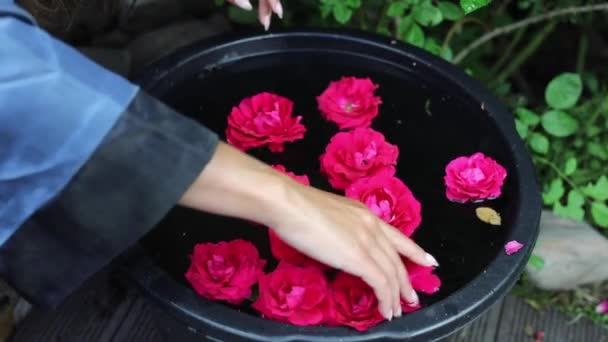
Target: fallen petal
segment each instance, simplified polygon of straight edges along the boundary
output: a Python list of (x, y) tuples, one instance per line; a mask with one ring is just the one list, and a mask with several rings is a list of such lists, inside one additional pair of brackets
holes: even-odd
[(604, 300), (598, 304), (596, 308), (596, 312), (600, 314), (608, 314), (608, 300)]
[(511, 255), (517, 252), (522, 248), (525, 246), (515, 240), (511, 240), (513, 241), (509, 241), (505, 246), (505, 251), (507, 255)]
[(479, 219), (483, 222), (493, 225), (501, 226), (501, 217), (499, 213), (493, 209), (489, 207), (479, 207), (477, 208), (476, 209), (476, 214)]

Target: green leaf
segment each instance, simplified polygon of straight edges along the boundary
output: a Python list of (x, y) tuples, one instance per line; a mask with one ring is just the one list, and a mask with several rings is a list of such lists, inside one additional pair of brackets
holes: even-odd
[(406, 9), (409, 7), (409, 3), (405, 1), (396, 1), (391, 3), (387, 9), (386, 14), (387, 16), (392, 17), (400, 17), (404, 14)]
[(450, 20), (454, 20), (452, 21), (458, 20), (464, 16), (464, 14), (460, 7), (458, 7), (455, 3), (447, 1), (441, 1), (438, 3), (438, 7), (442, 14), (445, 19)]
[(578, 207), (582, 207), (584, 205), (585, 201), (584, 195), (580, 192), (576, 190), (570, 190), (569, 194), (568, 195), (568, 206)]
[(598, 202), (593, 202), (591, 205), (591, 214), (595, 222), (600, 226), (604, 228), (608, 228), (608, 205), (607, 207), (604, 203)]
[(403, 39), (409, 43), (416, 46), (421, 47), (425, 46), (424, 45), (425, 40), (425, 36), (424, 32), (420, 26), (415, 23), (412, 23), (409, 29), (404, 35)]
[(602, 129), (599, 127), (595, 125), (589, 125), (586, 131), (586, 136), (591, 138), (596, 136), (602, 132)]
[(583, 188), (583, 192), (588, 196), (594, 199), (599, 201), (603, 201), (608, 200), (608, 178), (604, 175), (597, 180), (595, 184), (589, 183)]
[(544, 113), (541, 119), (541, 123), (546, 132), (556, 137), (566, 137), (573, 134), (578, 130), (579, 124), (577, 120), (569, 114), (565, 112), (556, 110), (552, 110)]
[(465, 14), (468, 14), (488, 5), (490, 2), (490, 0), (460, 0), (460, 5), (463, 10)]
[(425, 26), (435, 26), (439, 24), (443, 20), (443, 16), (440, 10), (436, 7), (429, 3), (422, 3), (413, 8), (412, 14), (414, 18), (420, 25)]
[(429, 38), (425, 40), (424, 49), (430, 52), (435, 55), (440, 55), (441, 53), (442, 48), (440, 44), (434, 39), (433, 38)]
[(561, 178), (555, 178), (549, 185), (545, 190), (542, 195), (543, 199), (543, 203), (546, 205), (551, 205), (559, 202), (559, 201), (565, 193), (565, 189)]
[(452, 61), (453, 57), (453, 53), (452, 49), (448, 46), (442, 48), (440, 56), (446, 60), (448, 61)]
[(541, 271), (544, 266), (544, 259), (538, 255), (532, 254), (528, 262), (531, 265)]
[(539, 115), (532, 111), (528, 109), (524, 108), (517, 108), (516, 111), (517, 116), (519, 117), (522, 122), (523, 123), (529, 126), (534, 126), (538, 124), (541, 120)]
[(580, 75), (573, 73), (563, 73), (550, 81), (545, 91), (545, 98), (547, 103), (554, 109), (567, 109), (573, 107), (578, 100), (582, 92), (582, 81)]
[(518, 119), (515, 119), (515, 126), (518, 133), (522, 139), (525, 139), (527, 137), (528, 133), (528, 126), (523, 123)]
[(345, 24), (350, 21), (351, 18), (353, 14), (353, 11), (349, 8), (344, 5), (336, 5), (333, 9), (333, 14), (336, 21), (342, 24)]
[(605, 146), (595, 142), (589, 142), (586, 144), (587, 150), (587, 152), (591, 155), (602, 160), (608, 160), (608, 151)]
[(583, 206), (584, 202), (584, 198), (582, 194), (575, 190), (571, 190), (568, 195), (568, 201), (566, 206), (562, 206), (560, 202), (556, 202), (553, 207), (553, 211), (556, 215), (581, 221), (584, 219), (585, 213)]
[(534, 151), (541, 154), (546, 154), (549, 150), (549, 141), (546, 137), (546, 136), (540, 133), (534, 133), (531, 134), (529, 141), (530, 146), (532, 149)]
[(572, 175), (577, 169), (578, 163), (576, 158), (575, 157), (572, 157), (568, 158), (565, 164), (564, 170), (564, 174), (570, 176), (568, 175)]

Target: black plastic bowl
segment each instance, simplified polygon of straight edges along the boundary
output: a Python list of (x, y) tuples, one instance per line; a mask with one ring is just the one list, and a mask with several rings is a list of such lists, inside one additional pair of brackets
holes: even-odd
[[(506, 293), (522, 272), (536, 239), (541, 206), (532, 163), (514, 128), (513, 116), (487, 90), (456, 67), (417, 48), (380, 37), (364, 34), (300, 31), (218, 39), (199, 43), (181, 50), (153, 66), (141, 80), (142, 87), (171, 106), (223, 134), (229, 110), (243, 98), (262, 91), (271, 91), (293, 99), (295, 103), (294, 113), (301, 116), (309, 131), (303, 140), (288, 145), (284, 153), (276, 154), (260, 149), (251, 152), (268, 163), (281, 163), (293, 172), (308, 174), (314, 186), (331, 189), (319, 173), (318, 158), (332, 135), (337, 132), (335, 125), (324, 121), (318, 113), (315, 99), (331, 81), (344, 76), (371, 77), (380, 87), (377, 92), (384, 102), (372, 126), (400, 148), (397, 176), (407, 184), (423, 205), (422, 223), (413, 238), (438, 258), (441, 267), (437, 270), (444, 283), (439, 293), (422, 298), (424, 309), (375, 327), (364, 333), (358, 333), (351, 329), (334, 327), (297, 327), (262, 319), (245, 307), (236, 308), (206, 300), (195, 294), (184, 278), (192, 248), (197, 242), (226, 240), (241, 237), (256, 243), (264, 256), (269, 257), (265, 230), (241, 221), (208, 215), (181, 208), (174, 209), (127, 259), (127, 269), (143, 290), (171, 318), (160, 326), (172, 323), (170, 336), (186, 331), (193, 336), (230, 341), (241, 339), (284, 341), (358, 341), (380, 339), (434, 340), (450, 334), (474, 319)], [(481, 204), (455, 204), (446, 199), (443, 177), (446, 164), (456, 156), (469, 155), (478, 151), (493, 157), (509, 171), (501, 198)], [(497, 227), (483, 223), (475, 217), (475, 208), (481, 205), (493, 207), (502, 215), (504, 225)], [(513, 238), (526, 245), (523, 250), (511, 256), (505, 254), (503, 246)]]

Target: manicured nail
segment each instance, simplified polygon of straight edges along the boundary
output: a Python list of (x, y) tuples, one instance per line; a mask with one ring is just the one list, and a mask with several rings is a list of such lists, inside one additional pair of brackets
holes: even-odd
[(253, 9), (253, 7), (249, 0), (235, 0), (235, 4), (239, 7), (243, 9), (248, 11)]
[(273, 10), (275, 10), (274, 11), (280, 19), (283, 19), (283, 8), (281, 2), (276, 2), (276, 3)]
[(397, 310), (397, 312), (395, 316), (396, 317), (401, 317), (402, 315), (402, 310), (400, 306), (399, 306)]
[(270, 24), (271, 16), (269, 13), (268, 15), (264, 15), (261, 19), (262, 24), (266, 32), (267, 31), (268, 31)]
[(385, 318), (389, 321), (391, 321), (393, 317), (393, 313), (392, 310), (387, 311), (389, 312), (383, 314)]
[(438, 262), (437, 261), (433, 256), (428, 253), (426, 253), (425, 258), (428, 263), (435, 267), (439, 266)]
[(417, 294), (414, 290), (412, 290), (410, 298), (412, 300), (406, 305), (413, 307), (418, 305), (419, 303), (419, 298)]

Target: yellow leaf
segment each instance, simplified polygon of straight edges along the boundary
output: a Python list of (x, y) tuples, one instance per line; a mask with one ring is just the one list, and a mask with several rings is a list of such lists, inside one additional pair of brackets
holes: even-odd
[(500, 214), (493, 209), (488, 207), (480, 207), (476, 208), (476, 214), (479, 219), (484, 222), (487, 223), (498, 226), (501, 225), (501, 218)]

